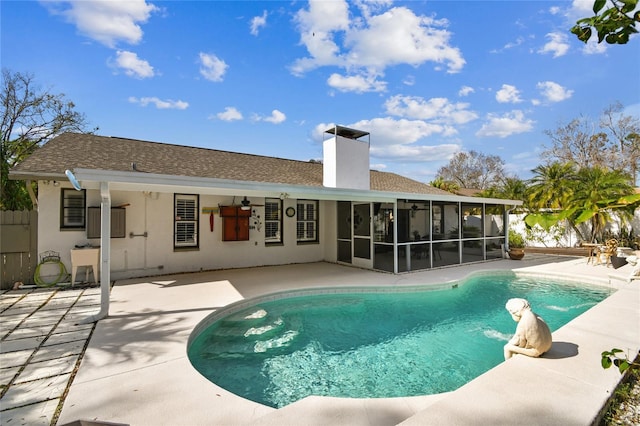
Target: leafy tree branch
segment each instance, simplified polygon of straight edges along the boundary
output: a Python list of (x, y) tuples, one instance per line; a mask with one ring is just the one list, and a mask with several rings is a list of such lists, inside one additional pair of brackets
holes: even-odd
[(54, 94), (47, 90), (43, 90), (36, 86), (33, 75), (27, 73), (13, 72), (7, 69), (2, 69), (2, 85), (0, 89), (0, 165), (1, 169), (0, 190), (0, 208), (6, 210), (31, 209), (31, 203), (24, 182), (9, 180), (8, 175), (9, 170), (17, 165), (50, 139), (64, 132), (86, 132), (87, 123), (84, 115), (76, 111), (74, 103), (66, 99), (64, 94)]
[[(629, 40), (630, 35), (639, 32), (635, 27), (636, 22), (640, 22), (640, 11), (635, 10), (639, 0), (595, 0), (593, 6), (594, 16), (580, 19), (576, 23), (571, 29), (571, 33), (575, 34), (580, 41), (587, 43), (595, 29), (598, 39), (598, 43), (605, 41), (609, 44), (626, 44)], [(609, 3), (610, 7), (605, 8)]]

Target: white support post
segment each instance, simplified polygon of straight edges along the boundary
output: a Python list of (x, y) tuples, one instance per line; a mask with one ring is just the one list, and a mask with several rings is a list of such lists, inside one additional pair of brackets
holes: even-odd
[(97, 314), (88, 317), (81, 321), (83, 324), (95, 322), (108, 316), (110, 292), (110, 249), (111, 227), (111, 200), (108, 182), (100, 182), (101, 206), (101, 229), (100, 270), (101, 305), (100, 310)]
[(397, 208), (398, 200), (396, 199), (393, 205), (393, 213), (394, 217), (393, 222), (393, 247), (394, 269), (394, 274), (398, 274), (399, 269), (398, 264), (398, 251), (399, 253), (398, 246), (398, 231), (397, 224), (398, 212)]

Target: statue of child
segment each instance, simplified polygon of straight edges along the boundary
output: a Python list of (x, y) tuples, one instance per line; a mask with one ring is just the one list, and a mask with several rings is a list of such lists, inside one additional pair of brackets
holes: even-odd
[(504, 354), (505, 360), (509, 359), (515, 354), (521, 354), (533, 357), (539, 357), (550, 349), (552, 345), (552, 338), (550, 330), (544, 320), (532, 311), (528, 301), (520, 298), (514, 298), (507, 301), (506, 308), (514, 320), (518, 323), (516, 329), (515, 335), (504, 347)]

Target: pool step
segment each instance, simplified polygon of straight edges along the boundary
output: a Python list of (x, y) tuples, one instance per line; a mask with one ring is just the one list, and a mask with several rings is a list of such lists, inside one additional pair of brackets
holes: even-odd
[(236, 323), (259, 322), (268, 316), (268, 312), (260, 307), (256, 307), (249, 311), (243, 311), (237, 312), (223, 319), (223, 323)]
[(286, 330), (282, 335), (268, 340), (262, 341), (257, 341), (254, 346), (254, 352), (258, 353), (289, 346), (292, 341), (298, 336), (299, 332), (292, 330)]
[(274, 319), (268, 318), (265, 317), (259, 320), (253, 320), (248, 323), (232, 322), (223, 321), (218, 328), (214, 331), (214, 335), (224, 337), (241, 337), (256, 338), (264, 334), (272, 333), (276, 332), (284, 327), (284, 322), (282, 318), (278, 317)]
[(236, 357), (245, 354), (268, 352), (289, 346), (299, 334), (300, 324), (295, 318), (290, 318), (288, 325), (282, 317), (271, 317), (264, 309), (247, 314), (243, 312), (225, 319), (210, 337), (212, 341), (206, 355), (213, 357)]

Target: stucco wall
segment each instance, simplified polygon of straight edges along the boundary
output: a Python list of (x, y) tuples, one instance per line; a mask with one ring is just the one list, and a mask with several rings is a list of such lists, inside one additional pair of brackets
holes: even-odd
[[(214, 207), (232, 204), (233, 197), (225, 196), (199, 195), (199, 248), (191, 250), (173, 250), (173, 193), (111, 191), (112, 207), (126, 204), (126, 238), (111, 238), (111, 275), (113, 279), (192, 271), (320, 261), (324, 260), (335, 261), (335, 202), (320, 202), (320, 244), (296, 244), (296, 218), (283, 217), (283, 245), (264, 246), (264, 206), (252, 207), (262, 222), (260, 229), (251, 228), (249, 241), (222, 242), (223, 218), (214, 213), (214, 230), (210, 231), (209, 214), (202, 214), (202, 207)], [(70, 251), (74, 246), (89, 243), (95, 246), (100, 246), (100, 239), (87, 239), (85, 230), (60, 230), (60, 188), (71, 187), (63, 183), (59, 186), (39, 182), (39, 228), (38, 251), (52, 250), (60, 253), (62, 261), (70, 273), (71, 269)], [(100, 194), (98, 190), (87, 190), (87, 207), (100, 207)], [(288, 207), (296, 207), (296, 199), (284, 199), (283, 212)], [(264, 204), (264, 199), (250, 197), (253, 204)], [(147, 237), (139, 236), (129, 237), (130, 233), (140, 235), (147, 231)], [(252, 217), (250, 227), (256, 225)], [(237, 204), (241, 198), (240, 194), (236, 199)]]

